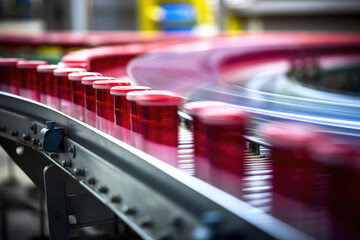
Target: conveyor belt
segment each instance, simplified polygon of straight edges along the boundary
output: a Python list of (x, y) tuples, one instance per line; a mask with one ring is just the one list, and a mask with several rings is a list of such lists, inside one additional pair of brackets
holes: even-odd
[[(266, 238), (287, 239), (289, 235), (294, 239), (307, 239), (311, 237), (288, 225), (213, 186), (180, 171), (132, 147), (85, 124), (46, 106), (27, 99), (2, 92), (0, 96), (1, 120), (1, 143), (9, 154), (40, 188), (45, 190), (48, 200), (52, 194), (58, 195), (56, 202), (48, 203), (50, 230), (53, 239), (61, 239), (66, 235), (67, 223), (56, 221), (55, 212), (61, 207), (63, 194), (56, 193), (64, 190), (62, 188), (54, 189), (53, 179), (69, 179), (74, 180), (109, 208), (115, 214), (127, 223), (144, 239), (161, 238), (171, 237), (173, 239), (199, 239), (208, 231), (217, 236), (240, 236), (245, 239)], [(44, 121), (56, 121), (56, 126), (65, 128), (64, 147), (64, 153), (44, 152), (41, 147), (39, 131), (45, 127)], [(211, 212), (219, 215), (217, 226), (212, 226)], [(23, 145), (25, 149), (23, 155), (16, 155), (15, 149)], [(34, 156), (34, 151), (41, 154)], [(86, 211), (97, 211), (88, 208)], [(71, 200), (70, 196), (65, 196)]]

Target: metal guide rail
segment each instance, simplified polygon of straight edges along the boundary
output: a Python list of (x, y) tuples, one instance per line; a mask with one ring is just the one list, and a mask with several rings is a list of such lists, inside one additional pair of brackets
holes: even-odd
[[(200, 180), (185, 174), (161, 161), (62, 113), (37, 102), (13, 95), (0, 92), (0, 143), (10, 156), (46, 195), (51, 239), (69, 239), (69, 229), (103, 223), (116, 222), (119, 217), (144, 239), (218, 239), (237, 238), (252, 239), (257, 238), (298, 239), (309, 239), (309, 236), (232, 196)], [(70, 224), (67, 215), (75, 216), (76, 223)], [(45, 125), (46, 121), (55, 121), (56, 125), (52, 122)]]

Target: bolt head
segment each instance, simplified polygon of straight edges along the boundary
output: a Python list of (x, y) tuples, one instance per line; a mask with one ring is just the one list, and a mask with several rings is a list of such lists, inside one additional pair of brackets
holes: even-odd
[(22, 137), (23, 140), (28, 141), (31, 139), (30, 135), (28, 134), (23, 134)]
[(64, 160), (62, 161), (61, 162), (62, 167), (67, 167), (68, 165), (67, 161)]
[(36, 126), (34, 122), (30, 127), (30, 131), (31, 129), (35, 135), (36, 132)]
[(147, 216), (145, 216), (139, 220), (139, 224), (143, 227), (151, 227), (152, 225), (152, 221), (151, 217)]
[(18, 134), (17, 131), (11, 130), (10, 133), (11, 136), (15, 136), (15, 138)]
[(132, 215), (136, 213), (136, 211), (134, 207), (126, 205), (123, 205), (122, 210), (124, 213), (128, 215)]
[(97, 182), (96, 181), (94, 177), (88, 177), (87, 180), (88, 184), (93, 185)]
[(84, 170), (80, 168), (75, 168), (74, 171), (75, 175), (79, 176), (83, 176), (84, 174)]
[(171, 218), (171, 220), (170, 220), (172, 225), (176, 227), (180, 227), (182, 224), (182, 219), (179, 215), (175, 214), (177, 215), (173, 215)]
[(68, 148), (68, 150), (72, 155), (73, 158), (75, 158), (75, 148), (76, 147), (72, 146)]
[(121, 202), (121, 200), (119, 196), (114, 195), (110, 197), (110, 201), (113, 203), (117, 203)]
[(100, 186), (98, 190), (100, 193), (107, 193), (108, 191), (107, 187), (104, 186)]

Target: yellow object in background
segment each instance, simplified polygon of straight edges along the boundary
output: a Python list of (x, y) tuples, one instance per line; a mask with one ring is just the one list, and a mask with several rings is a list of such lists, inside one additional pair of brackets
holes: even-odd
[(64, 51), (62, 47), (56, 46), (40, 46), (37, 48), (37, 52), (40, 59), (59, 59), (64, 55)]
[(225, 30), (232, 32), (237, 32), (242, 30), (243, 28), (243, 21), (239, 15), (231, 11), (227, 13), (225, 17)]
[[(210, 26), (216, 27), (215, 15), (216, 16), (215, 10), (211, 4), (209, 4), (209, 0), (138, 0), (137, 11), (138, 9), (138, 26), (139, 30), (146, 31), (153, 31), (166, 30), (162, 24), (161, 21), (164, 14), (164, 9), (161, 7), (166, 5), (169, 6), (177, 4), (182, 4), (185, 6), (187, 5), (193, 9), (195, 14), (194, 23), (193, 29), (200, 28), (203, 26)], [(178, 28), (181, 29), (181, 26)]]

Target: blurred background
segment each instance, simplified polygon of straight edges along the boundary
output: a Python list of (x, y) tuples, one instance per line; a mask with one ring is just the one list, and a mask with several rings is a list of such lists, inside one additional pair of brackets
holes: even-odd
[(197, 31), (210, 34), (219, 30), (278, 31), (288, 30), (295, 31), (360, 31), (360, 1), (354, 0), (220, 0), (99, 0), (0, 0), (0, 30), (17, 31), (68, 30), (84, 31), (91, 30), (135, 30), (150, 31), (154, 30), (169, 31)]

